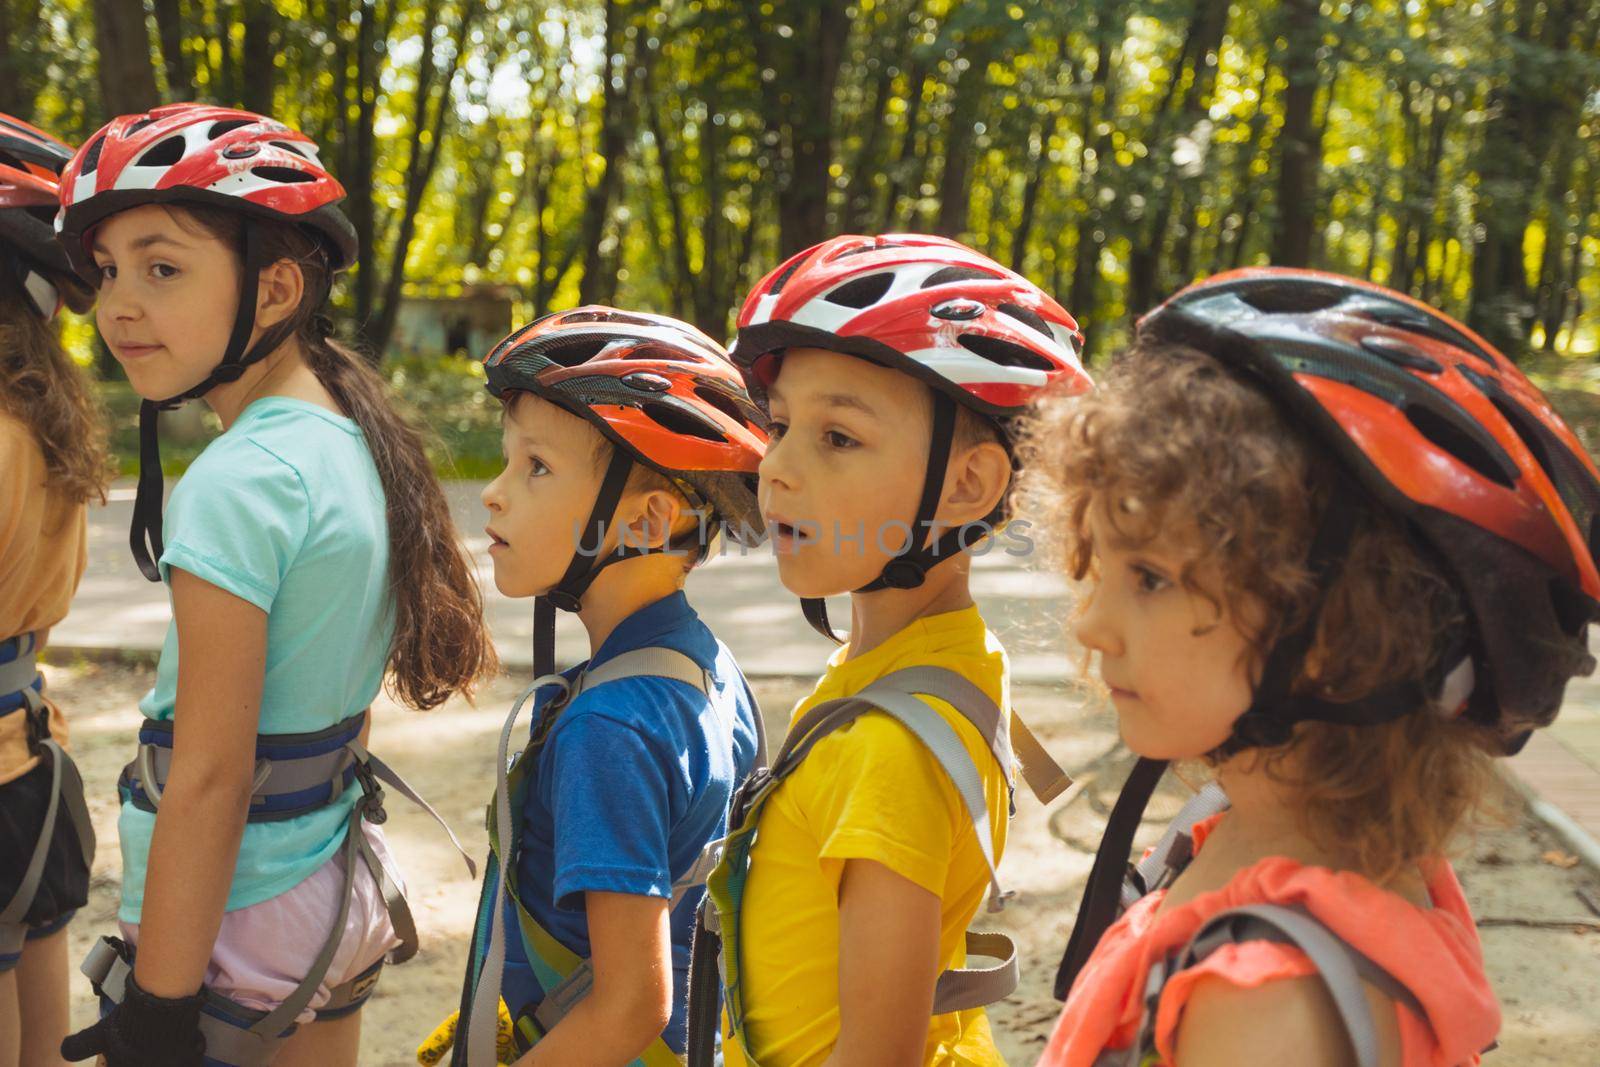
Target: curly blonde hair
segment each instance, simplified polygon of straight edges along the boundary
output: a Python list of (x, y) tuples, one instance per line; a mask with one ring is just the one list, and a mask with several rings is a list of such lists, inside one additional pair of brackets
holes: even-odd
[[(1211, 562), (1221, 571), (1224, 590), (1218, 608), (1236, 619), (1257, 619), (1246, 658), (1253, 678), (1278, 640), (1301, 627), (1314, 609), (1318, 591), (1305, 559), (1336, 476), (1335, 460), (1289, 424), (1270, 398), (1202, 351), (1187, 346), (1145, 343), (1123, 354), (1090, 396), (1046, 398), (1022, 431), (1020, 505), (1043, 518), (1043, 531), (1071, 579), (1093, 579), (1095, 550), (1087, 520), (1097, 503), (1135, 545), (1173, 534), (1197, 548), (1179, 578), (1190, 591), (1206, 595), (1193, 581), (1196, 571)], [(1442, 854), (1493, 792), (1492, 739), (1483, 727), (1422, 708), (1378, 727), (1303, 721), (1286, 744), (1263, 752), (1267, 771), (1298, 794), (1302, 830), (1320, 849), (1380, 884), (1424, 859)], [(1451, 651), (1459, 648), (1469, 625), (1461, 595), (1442, 567), (1395, 516), (1360, 496), (1350, 547), (1326, 595), (1311, 645), (1290, 691), (1345, 702), (1400, 683), (1435, 685)]]

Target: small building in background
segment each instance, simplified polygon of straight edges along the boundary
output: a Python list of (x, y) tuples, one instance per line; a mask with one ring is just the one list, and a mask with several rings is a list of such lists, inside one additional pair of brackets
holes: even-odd
[(389, 348), (389, 355), (403, 357), (449, 355), (480, 359), (511, 330), (515, 303), (520, 294), (514, 286), (485, 283), (440, 287), (408, 286), (397, 315), (395, 330)]

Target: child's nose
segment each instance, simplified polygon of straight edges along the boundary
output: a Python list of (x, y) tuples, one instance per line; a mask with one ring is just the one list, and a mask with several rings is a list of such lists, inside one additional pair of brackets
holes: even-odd
[(498, 512), (502, 510), (503, 502), (503, 497), (501, 493), (501, 477), (496, 477), (485, 486), (480, 495), (481, 501), (486, 508), (492, 512)]
[(1074, 636), (1088, 650), (1115, 657), (1123, 653), (1122, 643), (1113, 624), (1108, 597), (1101, 595), (1099, 589), (1088, 592), (1086, 601), (1074, 624)]
[(795, 489), (797, 484), (788, 451), (784, 446), (787, 439), (781, 438), (770, 443), (758, 468), (758, 477), (764, 488), (779, 486), (788, 489)]

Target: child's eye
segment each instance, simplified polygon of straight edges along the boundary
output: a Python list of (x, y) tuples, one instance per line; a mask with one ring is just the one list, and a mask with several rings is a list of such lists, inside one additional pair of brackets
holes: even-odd
[(1148, 567), (1140, 565), (1133, 565), (1132, 568), (1138, 588), (1141, 592), (1150, 593), (1160, 592), (1172, 584), (1164, 575)]
[(839, 431), (831, 430), (825, 432), (824, 438), (830, 447), (843, 450), (856, 447), (860, 442)]
[(177, 276), (180, 273), (177, 267), (164, 263), (158, 262), (151, 265), (151, 273), (156, 277), (162, 279), (169, 279)]
[(549, 473), (549, 468), (537, 457), (530, 456), (528, 477), (539, 477)]
[(769, 442), (775, 442), (786, 434), (787, 428), (786, 424), (772, 419), (769, 423), (767, 431)]
[(113, 264), (103, 264), (97, 266), (100, 276), (102, 282), (114, 279), (117, 270)]

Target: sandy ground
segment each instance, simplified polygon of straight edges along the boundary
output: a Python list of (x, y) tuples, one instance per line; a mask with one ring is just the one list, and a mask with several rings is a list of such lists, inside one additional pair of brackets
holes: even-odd
[[(1486, 1063), (1565, 1066), (1600, 1064), (1600, 1027), (1594, 1007), (1600, 984), (1600, 934), (1569, 926), (1534, 927), (1505, 924), (1503, 920), (1598, 920), (1578, 894), (1600, 902), (1600, 875), (1574, 862), (1542, 826), (1518, 813), (1506, 825), (1485, 830), (1464, 850), (1458, 869), (1481, 922), (1489, 967), (1504, 1009), (1500, 1047)], [(1092, 712), (1065, 690), (1019, 686), (1016, 703), (1065, 766), (1096, 777), (1075, 802), (1046, 810), (1022, 793), (1001, 875), (1017, 896), (1003, 913), (979, 923), (1011, 931), (1023, 949), (1023, 985), (1016, 995), (991, 1010), (994, 1028), (1009, 1063), (1032, 1064), (1059, 1009), (1048, 990), (1103, 820), (1128, 760), (1115, 746), (1110, 715)], [(422, 943), (412, 963), (386, 970), (378, 993), (365, 1009), (362, 1064), (394, 1067), (414, 1063), (414, 1046), (456, 1003), (477, 890), (447, 841), (426, 816), (396, 799), (384, 831), (407, 874)], [(475, 708), (458, 701), (425, 715), (379, 701), (371, 746), (431, 800), (477, 856), (485, 850), (482, 813), (492, 787), (495, 738), (517, 686), (504, 679), (484, 693)], [(151, 683), (152, 671), (141, 667), (80, 663), (47, 668), (49, 687), (71, 718), (74, 749), (88, 785), (91, 810), (101, 842), (89, 905), (71, 929), (73, 960), (79, 960), (94, 936), (114, 929), (119, 867), (115, 838), (115, 777), (130, 751), (137, 720), (135, 701)], [(772, 732), (778, 731), (804, 687), (788, 680), (756, 684)], [(96, 1011), (86, 980), (75, 986), (74, 1021), (86, 1024)], [(1152, 804), (1152, 836), (1182, 801), (1176, 789)]]

